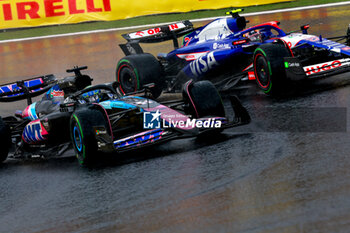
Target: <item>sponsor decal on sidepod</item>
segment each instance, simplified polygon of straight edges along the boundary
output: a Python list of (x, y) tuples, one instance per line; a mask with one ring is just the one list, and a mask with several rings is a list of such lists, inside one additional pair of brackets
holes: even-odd
[(197, 77), (203, 73), (207, 72), (208, 70), (212, 69), (213, 66), (218, 65), (218, 63), (215, 58), (214, 53), (215, 52), (211, 52), (206, 55), (202, 56), (190, 63), (190, 68), (193, 75)]
[(315, 74), (321, 72), (327, 71), (333, 69), (338, 68), (345, 65), (350, 65), (350, 58), (345, 58), (347, 59), (341, 59), (323, 63), (312, 65), (304, 67), (303, 68), (307, 75)]

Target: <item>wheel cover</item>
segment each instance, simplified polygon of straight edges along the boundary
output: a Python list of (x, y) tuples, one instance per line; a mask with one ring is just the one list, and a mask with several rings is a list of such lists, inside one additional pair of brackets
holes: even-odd
[(79, 153), (81, 153), (83, 148), (83, 145), (81, 133), (78, 126), (76, 125), (78, 124), (75, 124), (73, 130), (73, 138), (75, 145), (76, 148)]
[(269, 69), (267, 62), (264, 56), (260, 54), (257, 54), (255, 58), (255, 72), (258, 83), (263, 89), (265, 89), (269, 87), (271, 80)]
[(120, 88), (123, 93), (124, 94), (137, 91), (138, 83), (138, 79), (135, 74), (135, 73), (129, 65), (125, 64), (124, 64), (120, 66), (118, 72), (118, 81), (120, 84)]

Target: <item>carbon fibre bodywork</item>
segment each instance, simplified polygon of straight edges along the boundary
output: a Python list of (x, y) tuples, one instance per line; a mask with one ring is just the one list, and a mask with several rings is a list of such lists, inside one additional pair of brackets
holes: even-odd
[[(32, 103), (30, 97), (35, 91), (42, 92), (36, 82), (26, 82), (27, 85), (2, 92), (2, 96), (7, 101), (9, 97), (19, 95), (23, 99), (28, 99), (29, 105), (22, 111), (17, 111), (15, 115), (0, 119), (10, 128), (12, 145), (10, 157), (15, 158), (50, 157), (60, 156), (66, 151), (72, 148), (72, 142), (76, 143), (70, 130), (72, 117), (77, 113), (92, 109), (103, 115), (104, 123), (100, 122), (94, 125), (89, 125), (89, 129), (93, 132), (97, 145), (97, 150), (103, 152), (122, 152), (156, 144), (172, 139), (197, 136), (208, 131), (218, 130), (211, 127), (197, 128), (198, 124), (202, 124), (201, 121), (209, 121), (220, 124), (219, 130), (249, 123), (250, 119), (249, 115), (236, 97), (231, 97), (232, 106), (236, 115), (233, 119), (215, 116), (197, 119), (186, 115), (184, 111), (185, 100), (181, 100), (159, 103), (143, 96), (148, 96), (147, 87), (133, 95), (122, 95), (117, 91), (119, 83), (98, 84), (81, 89), (67, 95), (61, 88), (63, 80), (51, 80), (40, 83), (41, 88), (51, 87), (40, 101)], [(144, 112), (155, 112), (160, 115), (159, 119), (163, 124), (156, 128), (145, 128), (144, 123)], [(180, 125), (172, 125), (174, 121), (190, 122), (188, 126)], [(68, 82), (72, 82), (72, 77), (67, 77)], [(7, 85), (16, 85), (21, 82)], [(76, 68), (78, 71), (83, 68)]]

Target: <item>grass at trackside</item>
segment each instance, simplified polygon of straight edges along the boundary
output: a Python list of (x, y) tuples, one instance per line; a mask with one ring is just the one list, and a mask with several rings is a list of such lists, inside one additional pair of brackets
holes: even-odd
[[(157, 15), (147, 16), (143, 16), (122, 20), (98, 22), (93, 22), (67, 25), (49, 26), (36, 28), (15, 30), (10, 30), (0, 33), (0, 40), (31, 37), (67, 33), (100, 29), (116, 28), (123, 27), (167, 22), (178, 21), (188, 19), (195, 19), (219, 16), (223, 16), (225, 12), (233, 8), (225, 8), (227, 9), (211, 10), (207, 10), (185, 13), (180, 13)], [(341, 2), (346, 0), (295, 0), (297, 1), (289, 2), (272, 4), (248, 7), (244, 8), (244, 13), (263, 11), (304, 6), (311, 5), (325, 4), (332, 2)]]

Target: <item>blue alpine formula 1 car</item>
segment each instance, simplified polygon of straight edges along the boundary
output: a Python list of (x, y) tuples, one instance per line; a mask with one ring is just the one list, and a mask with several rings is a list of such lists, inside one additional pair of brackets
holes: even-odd
[[(208, 136), (220, 132), (224, 129), (249, 123), (250, 119), (249, 114), (236, 97), (231, 96), (230, 100), (235, 116), (229, 120), (225, 115), (225, 111), (221, 97), (213, 84), (209, 81), (187, 82), (183, 88), (183, 99), (159, 103), (148, 98), (150, 89), (153, 84), (144, 85), (142, 90), (136, 92), (132, 95), (122, 95), (118, 90), (119, 83), (115, 82), (90, 86), (92, 79), (87, 75), (81, 74), (81, 70), (88, 67), (77, 67), (66, 71), (75, 73), (75, 75), (59, 79), (52, 75), (48, 75), (4, 85), (0, 85), (0, 102), (9, 102), (27, 98), (28, 106), (22, 111), (17, 111), (14, 116), (0, 118), (0, 139), (1, 143), (0, 162), (5, 161), (9, 153), (11, 158), (58, 157), (73, 146), (80, 164), (92, 165), (98, 158), (99, 152), (122, 152), (136, 149), (179, 138), (192, 137), (210, 133)], [(40, 101), (32, 103), (32, 97), (45, 93)]]
[[(120, 85), (121, 91), (125, 93), (138, 90), (144, 83), (151, 82), (156, 84), (152, 92), (155, 98), (159, 96), (163, 90), (170, 91), (179, 90), (182, 83), (190, 79), (197, 80), (209, 79), (221, 90), (227, 90), (244, 80), (256, 80), (257, 85), (267, 94), (278, 94), (292, 81), (296, 80), (309, 79), (328, 76), (337, 73), (349, 71), (350, 67), (350, 29), (348, 28), (346, 35), (327, 39), (322, 37), (308, 34), (309, 25), (302, 25), (300, 31), (286, 33), (280, 28), (277, 20), (246, 28), (247, 20), (238, 14), (241, 10), (236, 10), (228, 13), (233, 17), (219, 18), (202, 27), (195, 29), (190, 21), (185, 21), (155, 28), (122, 35), (128, 43), (119, 45), (126, 56), (119, 61), (116, 70), (116, 78)], [(157, 58), (150, 54), (143, 51), (139, 43), (154, 43), (159, 42), (172, 39), (175, 49), (171, 52), (158, 54)], [(183, 36), (183, 45), (179, 48), (177, 38)], [(338, 43), (342, 40), (346, 40), (344, 44)]]

